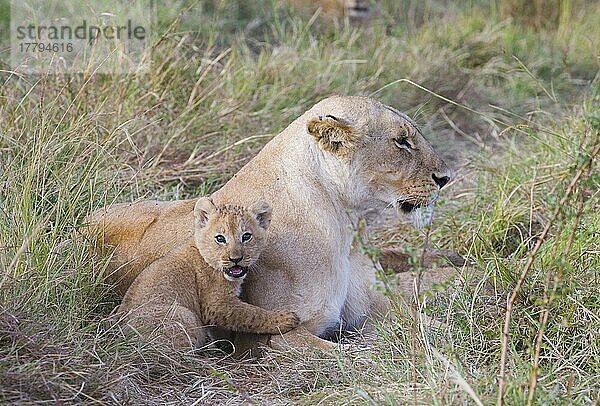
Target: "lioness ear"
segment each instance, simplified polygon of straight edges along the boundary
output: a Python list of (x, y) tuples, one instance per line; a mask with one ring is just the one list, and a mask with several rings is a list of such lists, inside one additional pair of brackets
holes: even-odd
[(258, 223), (263, 229), (267, 229), (270, 223), (272, 215), (272, 209), (269, 204), (263, 201), (259, 201), (250, 207), (250, 212), (254, 214), (256, 219)]
[(312, 119), (307, 122), (307, 132), (314, 137), (323, 150), (334, 153), (338, 155), (343, 156), (350, 154), (354, 149), (359, 139), (358, 135), (354, 128), (341, 120), (331, 115), (327, 115)]
[(205, 226), (205, 225), (208, 220), (209, 216), (215, 212), (216, 208), (212, 200), (208, 197), (200, 197), (197, 201), (194, 207), (194, 215), (196, 223), (201, 227)]

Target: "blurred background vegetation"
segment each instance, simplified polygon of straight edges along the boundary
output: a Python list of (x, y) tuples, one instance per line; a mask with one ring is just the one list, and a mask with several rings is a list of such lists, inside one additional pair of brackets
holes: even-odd
[[(506, 297), (512, 291), (544, 227), (549, 227), (548, 236), (525, 279), (510, 325), (506, 403), (526, 404), (533, 380), (535, 404), (593, 404), (599, 401), (600, 375), (599, 204), (600, 175), (595, 165), (600, 129), (600, 92), (598, 82), (600, 30), (600, 3), (582, 0), (514, 1), (383, 0), (369, 3), (370, 18), (351, 22), (339, 7), (308, 1), (156, 1), (157, 20), (150, 72), (140, 75), (16, 75), (9, 68), (9, 2), (0, 0), (0, 272), (0, 402), (191, 403), (195, 402), (447, 404), (496, 402)], [(383, 273), (398, 319), (397, 325), (381, 326), (377, 341), (365, 350), (357, 342), (332, 354), (271, 353), (260, 359), (238, 364), (222, 355), (204, 352), (175, 354), (153, 343), (140, 343), (125, 337), (105, 319), (118, 301), (102, 282), (103, 262), (91, 258), (78, 231), (87, 212), (107, 204), (145, 198), (176, 199), (211, 193), (246, 163), (265, 143), (315, 102), (331, 94), (369, 95), (411, 114), (429, 139), (456, 171), (456, 179), (445, 191), (429, 236), (431, 247), (456, 250), (473, 264), (457, 271), (459, 278), (423, 293), (416, 309), (412, 301), (396, 294), (397, 275)], [(376, 248), (398, 244), (418, 256), (424, 235), (401, 224), (382, 229), (372, 241)]]

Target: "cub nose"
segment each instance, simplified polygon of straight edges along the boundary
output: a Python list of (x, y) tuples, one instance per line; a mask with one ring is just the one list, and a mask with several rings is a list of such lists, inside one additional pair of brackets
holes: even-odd
[(431, 175), (435, 183), (438, 185), (440, 189), (442, 188), (451, 180), (449, 176), (444, 176), (438, 177), (435, 173)]
[(243, 258), (244, 257), (240, 257), (234, 258), (229, 257), (229, 260), (235, 264), (237, 265)]

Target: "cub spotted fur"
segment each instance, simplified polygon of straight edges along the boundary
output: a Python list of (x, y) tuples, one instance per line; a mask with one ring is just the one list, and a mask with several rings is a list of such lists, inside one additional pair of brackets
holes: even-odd
[(241, 301), (238, 297), (243, 279), (256, 262), (265, 246), (267, 230), (271, 217), (271, 209), (268, 204), (260, 202), (247, 209), (241, 206), (231, 205), (215, 206), (209, 198), (200, 198), (194, 208), (195, 225), (194, 237), (180, 247), (149, 265), (134, 281), (118, 310), (142, 335), (144, 328), (162, 328), (161, 335), (178, 347), (201, 346), (206, 343), (209, 326), (225, 328), (231, 330), (262, 334), (277, 334), (287, 332), (298, 325), (299, 319), (295, 313), (288, 311), (271, 311)]

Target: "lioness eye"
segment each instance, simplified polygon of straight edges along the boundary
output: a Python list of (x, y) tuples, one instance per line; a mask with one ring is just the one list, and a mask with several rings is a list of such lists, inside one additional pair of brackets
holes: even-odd
[(409, 149), (413, 149), (413, 148), (409, 141), (405, 138), (396, 138), (393, 140), (395, 145), (399, 148)]
[(216, 242), (222, 244), (226, 243), (226, 238), (222, 235), (216, 235), (215, 238)]
[(242, 242), (246, 242), (250, 240), (252, 238), (252, 234), (250, 233), (244, 233), (241, 238)]

